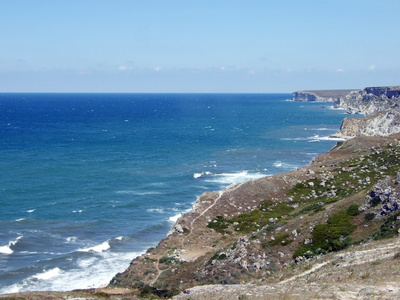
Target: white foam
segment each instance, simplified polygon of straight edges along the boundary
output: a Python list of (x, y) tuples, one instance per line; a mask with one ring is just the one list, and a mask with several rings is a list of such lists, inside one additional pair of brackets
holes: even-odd
[(32, 278), (35, 278), (39, 280), (47, 280), (53, 278), (57, 276), (61, 273), (61, 268), (60, 270), (57, 266), (56, 268), (46, 271), (43, 273), (35, 274), (37, 275), (32, 276)]
[(296, 169), (298, 166), (297, 165), (285, 162), (279, 161), (277, 161), (272, 165), (277, 168), (282, 168), (287, 170), (288, 168), (289, 170)]
[(333, 138), (329, 136), (323, 136), (315, 135), (313, 136), (308, 138), (309, 140), (309, 142), (313, 142), (326, 141), (342, 141), (345, 139), (337, 138)]
[(26, 211), (29, 213), (30, 213), (34, 212), (36, 209), (32, 209), (30, 210)]
[(150, 212), (164, 213), (164, 209), (160, 208), (151, 208), (153, 209), (148, 209), (145, 211)]
[(20, 218), (18, 219), (14, 220), (17, 222), (19, 222), (25, 220), (27, 218)]
[(196, 178), (202, 178), (207, 177), (212, 175), (212, 173), (210, 172), (203, 172), (201, 173), (194, 173), (193, 177)]
[(0, 246), (0, 254), (12, 254), (13, 252), (13, 251), (10, 247), (9, 245), (4, 245), (6, 246)]
[(68, 243), (75, 243), (76, 242), (78, 238), (74, 236), (70, 237), (67, 237), (66, 240)]
[(233, 173), (222, 173), (214, 174), (210, 177), (205, 180), (205, 181), (210, 182), (214, 182), (219, 183), (224, 185), (228, 185), (236, 183), (241, 183), (243, 182), (261, 178), (269, 175), (261, 173), (260, 172), (250, 173), (247, 171), (241, 171), (243, 172)]
[(11, 248), (11, 246), (12, 246), (16, 245), (18, 241), (23, 237), (21, 236), (20, 236), (16, 238), (16, 240), (8, 242), (8, 245), (0, 246), (0, 254), (12, 254), (14, 252)]
[(110, 243), (109, 245), (108, 241), (106, 241), (98, 245), (92, 247), (80, 249), (76, 250), (79, 252), (95, 252), (100, 253), (109, 249), (110, 249)]
[(54, 290), (61, 291), (66, 291), (78, 289), (98, 288), (106, 286), (116, 274), (125, 270), (129, 265), (132, 259), (144, 253), (144, 252), (138, 252), (124, 253), (124, 256), (120, 253), (104, 252), (99, 254), (95, 258), (91, 257), (87, 259), (78, 259), (76, 267), (69, 270), (62, 270), (57, 267), (24, 279), (17, 283), (0, 289), (0, 294), (13, 293), (29, 291), (35, 291), (39, 290), (46, 291)]
[(182, 216), (182, 213), (178, 213), (180, 214), (177, 214), (168, 218), (168, 221), (175, 224), (178, 219)]
[(145, 192), (141, 192), (133, 190), (123, 190), (119, 191), (116, 191), (117, 194), (134, 195), (140, 195), (138, 196), (145, 195), (154, 195), (161, 194), (160, 192), (152, 191)]

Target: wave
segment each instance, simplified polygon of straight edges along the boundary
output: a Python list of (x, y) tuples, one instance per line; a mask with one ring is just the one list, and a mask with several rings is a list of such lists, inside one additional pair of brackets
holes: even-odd
[(143, 254), (145, 251), (140, 252), (128, 252), (121, 256), (121, 253), (103, 252), (99, 256), (86, 258), (82, 257), (77, 260), (75, 265), (71, 269), (67, 270), (63, 268), (57, 267), (50, 269), (43, 269), (35, 274), (23, 279), (16, 283), (6, 287), (0, 287), (0, 294), (4, 294), (31, 291), (39, 290), (46, 291), (54, 290), (61, 291), (67, 291), (75, 289), (81, 289), (96, 288), (106, 286), (110, 281), (114, 275), (125, 270), (129, 265), (132, 259)]
[(7, 245), (1, 246), (0, 247), (0, 254), (12, 254), (14, 251), (10, 248), (13, 246), (15, 246), (22, 237), (23, 236), (20, 236), (15, 239), (17, 240), (9, 241)]
[(194, 173), (193, 177), (197, 179), (198, 178), (202, 178), (209, 177), (213, 175), (211, 172), (203, 172), (201, 173)]
[(133, 190), (123, 190), (119, 191), (116, 191), (117, 194), (130, 195), (140, 195), (138, 196), (147, 195), (154, 195), (161, 194), (160, 192), (152, 191), (145, 192), (141, 192)]
[(111, 247), (108, 241), (106, 241), (98, 245), (92, 247), (80, 249), (76, 250), (79, 252), (93, 252), (100, 253), (106, 251)]
[(286, 170), (286, 169), (290, 170), (295, 169), (299, 166), (294, 164), (281, 161), (277, 161), (273, 163), (273, 166), (276, 168), (282, 168)]
[(47, 280), (55, 277), (59, 275), (60, 275), (61, 271), (62, 270), (57, 267), (50, 270), (46, 271), (42, 273), (37, 274), (31, 277), (40, 280)]
[[(292, 141), (305, 141), (312, 142), (329, 141), (341, 141), (344, 139), (334, 138), (330, 137), (332, 136), (320, 136), (317, 134), (309, 137), (285, 138), (281, 138), (281, 140)], [(318, 130), (325, 130), (323, 129), (315, 129)]]
[(164, 209), (160, 208), (152, 208), (150, 209), (145, 210), (148, 212), (151, 212), (164, 213)]
[[(213, 173), (209, 172), (197, 173), (194, 174), (194, 178), (203, 178), (206, 182), (210, 182), (217, 183), (225, 185), (229, 185), (233, 183), (241, 183), (243, 182), (261, 178), (269, 175), (260, 172), (256, 172), (240, 171), (242, 172), (232, 173)], [(197, 177), (196, 176), (196, 174), (204, 174), (203, 176)]]

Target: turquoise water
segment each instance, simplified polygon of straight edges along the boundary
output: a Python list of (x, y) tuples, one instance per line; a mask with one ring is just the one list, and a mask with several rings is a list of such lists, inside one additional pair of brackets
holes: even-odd
[(234, 182), (240, 182), (291, 170), (310, 162), (313, 157), (330, 149), (337, 142), (327, 137), (337, 131), (345, 113), (320, 103), (301, 103), (289, 101), (291, 94), (0, 94), (0, 227), (0, 293), (34, 290), (66, 290), (100, 286), (108, 283), (115, 274), (124, 270), (131, 260), (164, 237), (178, 216), (191, 208), (192, 203), (205, 191), (220, 190)]

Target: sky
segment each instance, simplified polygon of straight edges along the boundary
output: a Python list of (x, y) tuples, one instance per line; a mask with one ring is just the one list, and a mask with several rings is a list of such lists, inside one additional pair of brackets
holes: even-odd
[(290, 93), (297, 90), (362, 88), (370, 86), (400, 85), (400, 0), (394, 0), (167, 0), (0, 0), (0, 92), (93, 92), (122, 93)]

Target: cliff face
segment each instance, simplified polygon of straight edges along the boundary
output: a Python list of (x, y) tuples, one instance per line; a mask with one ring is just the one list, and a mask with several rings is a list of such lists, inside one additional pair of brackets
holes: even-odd
[[(156, 248), (150, 249), (143, 255), (133, 260), (129, 268), (124, 272), (115, 276), (111, 283), (111, 287), (141, 288), (148, 284), (159, 290), (181, 290), (204, 284), (232, 284), (252, 282), (264, 283), (280, 281), (280, 276), (288, 267), (292, 268), (313, 257), (346, 248), (353, 241), (368, 240), (380, 235), (380, 228), (385, 225), (389, 217), (398, 212), (400, 205), (400, 190), (399, 177), (400, 135), (393, 135), (389, 137), (358, 137), (339, 144), (328, 153), (316, 157), (310, 165), (285, 174), (280, 174), (232, 186), (223, 191), (202, 194), (195, 203), (193, 211), (182, 216), (177, 222), (166, 238), (162, 240)], [(400, 226), (400, 221), (394, 221), (390, 230), (392, 236), (397, 234), (397, 230)], [(383, 194), (390, 191), (387, 197)]]
[(350, 113), (362, 113), (368, 115), (370, 115), (380, 111), (386, 111), (395, 108), (399, 106), (400, 93), (400, 86), (394, 86), (392, 87), (372, 87), (357, 91), (353, 91), (349, 93), (343, 97), (340, 97), (339, 101), (335, 103), (335, 107), (345, 109)]
[(181, 290), (200, 285), (279, 281), (280, 276), (289, 266), (293, 267), (316, 256), (343, 249), (355, 241), (365, 241), (375, 239), (388, 230), (393, 237), (400, 227), (400, 160), (400, 116), (397, 104), (399, 100), (397, 88), (370, 88), (357, 91), (326, 91), (318, 93), (298, 93), (293, 96), (308, 101), (317, 101), (325, 96), (324, 101), (335, 101), (338, 107), (370, 113), (362, 119), (345, 118), (338, 136), (346, 138), (355, 137), (339, 144), (328, 153), (316, 157), (310, 165), (287, 173), (230, 186), (224, 191), (205, 193), (196, 200), (192, 211), (182, 216), (156, 248), (149, 249), (145, 254), (133, 260), (129, 268), (125, 272), (115, 275), (109, 287), (140, 288), (150, 285), (155, 290)]
[(338, 102), (340, 98), (345, 96), (354, 90), (316, 90), (314, 91), (299, 91), (293, 92), (293, 100), (295, 101), (314, 102), (312, 101), (319, 102)]
[(364, 135), (369, 136), (386, 136), (400, 132), (400, 86), (392, 86), (390, 87), (370, 87), (360, 90), (315, 91), (309, 91), (293, 92), (293, 101), (309, 101), (334, 102), (334, 107), (346, 110), (350, 114), (356, 114), (361, 113), (367, 116), (361, 119), (347, 118), (343, 121), (340, 130), (332, 137), (344, 138), (346, 139)]

